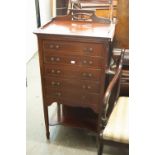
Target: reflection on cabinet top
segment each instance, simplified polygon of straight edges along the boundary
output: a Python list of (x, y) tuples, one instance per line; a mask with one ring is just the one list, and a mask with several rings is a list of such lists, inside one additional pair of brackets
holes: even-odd
[[(46, 24), (40, 28), (33, 33), (38, 34), (54, 35), (63, 36), (68, 36), (83, 37), (100, 38), (104, 39), (113, 40), (114, 33), (115, 29), (115, 24), (114, 24), (110, 22), (108, 24), (108, 20), (100, 17), (100, 18), (95, 16), (93, 13), (90, 13), (90, 14), (86, 12), (86, 14), (81, 13), (84, 17), (81, 18), (81, 20), (74, 20), (73, 19), (71, 15), (63, 16), (58, 16), (54, 18)], [(92, 20), (89, 20), (89, 19), (85, 21), (85, 16), (89, 16), (89, 15), (91, 16), (86, 18), (92, 18)], [(80, 12), (76, 14), (79, 16)], [(77, 18), (79, 19), (79, 17), (76, 17)]]

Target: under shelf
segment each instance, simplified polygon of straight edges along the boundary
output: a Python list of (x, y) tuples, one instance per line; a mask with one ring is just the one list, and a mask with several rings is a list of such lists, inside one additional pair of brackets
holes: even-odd
[(95, 114), (91, 109), (87, 108), (69, 107), (70, 106), (61, 105), (60, 111), (57, 109), (53, 114), (50, 120), (49, 119), (49, 124), (50, 126), (57, 125), (62, 125), (71, 127), (76, 128), (88, 129), (89, 130), (95, 132), (97, 132), (98, 116), (98, 114)]

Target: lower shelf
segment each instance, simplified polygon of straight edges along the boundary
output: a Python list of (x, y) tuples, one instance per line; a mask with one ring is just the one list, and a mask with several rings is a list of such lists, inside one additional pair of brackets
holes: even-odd
[(70, 107), (68, 106), (62, 105), (61, 104), (60, 109), (58, 105), (58, 107), (57, 111), (53, 115), (50, 120), (49, 123), (50, 126), (57, 125), (62, 125), (72, 127), (86, 129), (90, 130), (94, 132), (97, 132), (98, 116), (98, 114), (95, 114), (91, 109), (87, 108)]

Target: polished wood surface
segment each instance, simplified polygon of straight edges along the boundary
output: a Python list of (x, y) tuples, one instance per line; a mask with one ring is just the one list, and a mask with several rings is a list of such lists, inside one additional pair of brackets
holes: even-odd
[[(58, 17), (54, 18), (46, 25), (35, 31), (36, 34), (45, 34), (49, 35), (50, 34), (55, 35), (72, 36), (81, 37), (79, 36), (86, 37), (91, 37), (99, 38), (103, 39), (104, 38), (108, 40), (109, 40), (113, 39), (115, 27), (115, 24), (106, 24), (98, 22), (94, 22), (88, 21), (89, 22), (81, 21), (70, 21), (70, 19), (73, 17), (67, 16), (69, 20), (63, 20), (61, 17)], [(97, 18), (100, 19), (102, 20), (102, 18)]]
[(58, 56), (56, 55), (58, 54), (50, 54), (52, 53), (45, 55), (44, 58), (44, 62), (48, 64), (48, 63), (52, 64), (56, 64), (67, 65), (74, 64), (74, 66), (82, 66), (82, 65), (86, 67), (98, 68), (99, 67), (104, 67), (103, 64), (104, 58), (98, 57), (100, 58), (96, 58), (92, 57), (91, 58), (88, 56), (69, 56), (71, 55), (67, 56), (66, 55)]
[(71, 88), (75, 89), (80, 92), (81, 91), (93, 93), (99, 93), (100, 89), (100, 83), (95, 81), (87, 80), (79, 80), (76, 82), (72, 81), (68, 79), (55, 77), (46, 77), (45, 80), (45, 87), (53, 88), (57, 89), (61, 89), (69, 91), (70, 89), (71, 91)]
[(65, 40), (61, 41), (60, 38), (54, 39), (53, 41), (52, 37), (50, 40), (44, 40), (43, 43), (43, 48), (45, 52), (44, 56), (45, 55), (49, 56), (50, 55), (58, 54), (58, 53), (63, 56), (67, 56), (67, 59), (69, 55), (76, 56), (76, 59), (78, 55), (83, 56), (100, 56), (104, 58), (105, 56), (104, 52), (101, 51), (106, 51), (106, 43), (99, 44), (98, 42), (93, 44), (88, 42), (75, 42), (74, 40), (69, 42)]
[(74, 66), (75, 67), (70, 66), (66, 66), (54, 65), (45, 65), (44, 72), (47, 76), (58, 77), (67, 78), (71, 77), (73, 80), (76, 79), (91, 80), (96, 81), (101, 80), (102, 76), (102, 72), (101, 69), (95, 69), (82, 67), (78, 67)]
[(114, 47), (118, 48), (122, 48), (129, 49), (129, 0), (118, 0), (117, 11), (117, 19), (118, 21), (116, 25), (116, 30), (114, 43)]
[[(60, 109), (65, 106), (72, 107), (67, 109), (77, 108), (81, 108), (88, 109), (93, 113), (99, 114), (102, 104), (102, 101), (104, 92), (106, 75), (105, 73), (109, 66), (109, 61), (112, 53), (111, 48), (114, 33), (115, 25), (107, 22), (104, 18), (98, 18), (94, 16), (94, 12), (91, 11), (91, 22), (88, 18), (88, 21), (81, 21), (81, 17), (72, 21), (71, 15), (66, 16), (62, 17), (57, 17), (53, 19), (42, 27), (35, 31), (37, 35), (38, 39), (39, 51), (39, 55), (41, 75), (43, 97), (44, 115), (45, 117), (46, 135), (49, 140), (49, 125), (48, 106), (49, 106), (56, 102), (58, 103), (58, 118), (68, 118), (64, 115), (65, 109)], [(80, 123), (80, 119), (76, 119), (77, 117), (70, 118), (72, 123), (75, 118), (75, 122), (71, 125), (76, 126), (81, 126), (89, 128), (90, 122), (89, 115), (85, 114), (86, 116), (85, 121), (88, 120), (88, 125), (81, 125), (85, 123)], [(71, 112), (67, 112), (68, 117), (72, 117)], [(94, 125), (93, 130), (99, 128)], [(75, 12), (74, 13), (79, 15), (79, 11)], [(76, 124), (82, 124), (80, 125), (74, 125)], [(62, 110), (64, 111), (61, 115)], [(60, 104), (64, 106), (61, 107)], [(90, 131), (92, 128), (90, 126)], [(85, 112), (87, 113), (87, 109)], [(96, 122), (98, 121), (96, 118)]]
[(62, 35), (73, 36), (71, 35), (77, 36), (94, 37), (101, 37), (101, 39), (104, 35), (104, 38), (108, 39), (113, 38), (114, 33), (114, 29), (115, 25), (111, 24), (110, 25), (104, 24), (104, 26), (100, 23), (94, 23), (86, 22), (88, 23), (83, 22), (79, 22), (73, 21), (74, 22), (66, 21), (54, 21), (48, 24), (51, 26), (46, 26), (38, 30), (36, 33), (45, 34)]

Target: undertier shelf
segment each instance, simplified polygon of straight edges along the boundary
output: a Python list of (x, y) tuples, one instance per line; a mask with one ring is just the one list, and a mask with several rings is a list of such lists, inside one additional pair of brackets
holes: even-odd
[(51, 126), (56, 125), (63, 125), (75, 128), (79, 128), (86, 129), (93, 131), (93, 132), (97, 132), (98, 116), (98, 114), (95, 114), (91, 109), (87, 108), (71, 107), (63, 105), (60, 105), (60, 111), (58, 107), (56, 111), (55, 111), (49, 121), (49, 125)]

